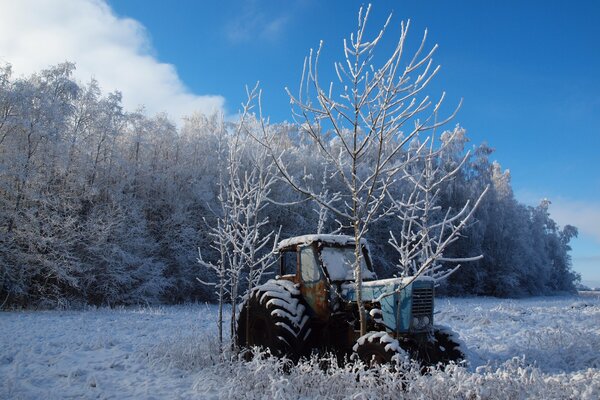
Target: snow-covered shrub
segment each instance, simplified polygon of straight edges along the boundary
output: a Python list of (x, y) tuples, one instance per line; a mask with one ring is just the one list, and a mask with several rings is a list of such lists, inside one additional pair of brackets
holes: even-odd
[(600, 387), (600, 370), (591, 369), (569, 374), (549, 375), (525, 363), (522, 358), (514, 358), (496, 367), (481, 367), (474, 371), (455, 365), (449, 365), (442, 369), (433, 369), (423, 374), (417, 364), (405, 364), (400, 367), (385, 365), (366, 369), (363, 363), (350, 361), (339, 367), (334, 357), (324, 359), (312, 358), (294, 365), (285, 359), (269, 357), (265, 354), (260, 354), (248, 362), (235, 359), (221, 363), (209, 368), (196, 380), (195, 389), (199, 394), (213, 394), (216, 398), (239, 399), (376, 399), (495, 399), (560, 399), (564, 398), (595, 399)]

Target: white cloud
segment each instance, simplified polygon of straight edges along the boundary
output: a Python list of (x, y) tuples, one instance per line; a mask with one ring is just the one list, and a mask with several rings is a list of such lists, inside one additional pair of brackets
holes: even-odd
[(85, 83), (92, 77), (96, 78), (105, 92), (120, 90), (123, 94), (123, 102), (126, 109), (133, 110), (143, 104), (150, 113), (165, 111), (176, 118), (198, 111), (209, 113), (223, 109), (225, 100), (221, 95), (198, 95), (190, 92), (179, 78), (173, 65), (159, 62), (152, 54), (153, 50), (145, 28), (138, 22), (132, 19), (118, 17), (103, 0), (0, 0), (0, 62), (7, 62), (13, 65), (13, 71), (17, 74), (27, 75), (64, 61), (76, 62), (77, 69), (74, 76)]

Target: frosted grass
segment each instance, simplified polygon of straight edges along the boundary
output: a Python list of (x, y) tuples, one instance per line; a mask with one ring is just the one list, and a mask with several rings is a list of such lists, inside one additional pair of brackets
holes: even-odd
[(224, 357), (219, 357), (216, 335), (216, 307), (207, 305), (169, 306), (107, 309), (103, 308), (80, 311), (29, 311), (0, 313), (0, 397), (17, 399), (58, 398), (244, 398), (365, 399), (374, 398), (441, 399), (546, 399), (561, 398), (598, 399), (600, 392), (600, 301), (597, 297), (549, 297), (518, 300), (502, 300), (489, 298), (437, 299), (437, 323), (451, 326), (468, 346), (468, 366), (451, 366), (422, 375), (417, 365), (405, 364), (392, 370), (386, 366), (376, 370), (366, 370), (359, 364), (348, 364), (339, 368), (336, 363), (313, 359), (292, 366), (284, 360), (257, 357), (251, 362), (238, 361), (227, 349)]

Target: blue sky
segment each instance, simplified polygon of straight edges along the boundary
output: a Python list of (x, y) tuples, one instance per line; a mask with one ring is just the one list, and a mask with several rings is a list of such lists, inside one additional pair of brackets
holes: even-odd
[[(408, 43), (417, 45), (425, 28), (429, 30), (428, 43), (441, 46), (433, 59), (443, 67), (430, 90), (434, 95), (446, 90), (448, 107), (465, 99), (456, 121), (466, 128), (474, 144), (486, 142), (496, 149), (494, 157), (511, 172), (513, 187), (519, 200), (534, 205), (546, 197), (552, 201), (551, 214), (561, 224), (572, 223), (580, 228), (580, 237), (573, 242), (574, 266), (587, 282), (600, 286), (600, 79), (600, 1), (526, 1), (373, 1), (370, 27), (378, 29), (390, 12), (394, 13), (387, 43), (379, 50), (384, 56), (393, 43), (401, 20), (412, 19)], [(260, 80), (263, 91), (263, 110), (274, 121), (290, 120), (289, 102), (283, 88), (297, 89), (304, 56), (323, 39), (325, 46), (321, 64), (324, 75), (341, 55), (342, 39), (354, 29), (360, 1), (291, 0), (287, 1), (222, 0), (218, 2), (131, 0), (50, 0), (61, 12), (39, 12), (39, 2), (1, 0), (5, 26), (16, 20), (13, 30), (22, 31), (19, 37), (29, 37), (27, 29), (44, 29), (45, 40), (55, 52), (23, 51), (30, 43), (24, 40), (9, 46), (1, 41), (3, 21), (0, 15), (0, 61), (7, 61), (25, 73), (56, 61), (56, 52), (77, 63), (80, 80), (95, 76), (106, 89), (122, 89), (126, 105), (145, 103), (149, 112), (200, 109), (205, 111), (222, 108), (232, 115), (244, 99), (244, 86)], [(88, 52), (91, 47), (112, 49), (101, 59)], [(33, 18), (27, 7), (37, 6), (38, 13), (29, 25), (19, 20)], [(98, 27), (82, 21), (103, 21)], [(51, 45), (53, 37), (46, 32), (55, 32), (57, 44)], [(80, 46), (77, 36), (89, 44)]]

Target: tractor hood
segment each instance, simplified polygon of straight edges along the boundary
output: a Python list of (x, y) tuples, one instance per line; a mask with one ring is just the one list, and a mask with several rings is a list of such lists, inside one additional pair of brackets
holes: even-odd
[[(401, 333), (429, 330), (433, 322), (433, 309), (434, 279), (427, 277), (404, 277), (362, 282), (362, 298), (364, 303), (379, 303), (379, 307), (374, 306), (381, 309), (384, 323), (388, 329)], [(356, 283), (343, 283), (341, 287), (341, 297), (347, 301), (356, 301)]]

